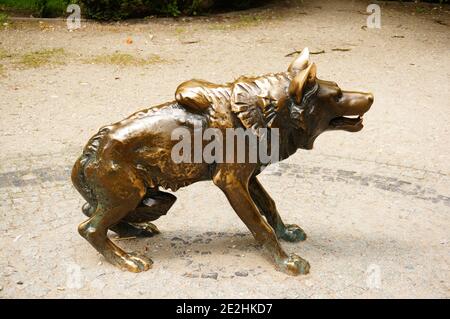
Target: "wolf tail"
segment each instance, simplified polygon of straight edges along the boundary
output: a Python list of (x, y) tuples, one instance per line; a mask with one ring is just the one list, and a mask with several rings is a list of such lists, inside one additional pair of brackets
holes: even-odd
[(83, 197), (87, 202), (82, 206), (82, 211), (86, 216), (90, 217), (96, 209), (97, 205), (97, 199), (95, 194), (91, 186), (86, 178), (85, 170), (89, 165), (97, 160), (97, 155), (101, 141), (104, 137), (110, 130), (109, 127), (104, 127), (96, 134), (89, 140), (86, 146), (83, 151), (82, 155), (78, 158), (73, 167), (71, 175), (72, 182), (76, 189)]

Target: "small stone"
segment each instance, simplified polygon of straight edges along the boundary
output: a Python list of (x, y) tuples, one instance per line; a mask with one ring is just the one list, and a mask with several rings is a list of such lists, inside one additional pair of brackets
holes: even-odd
[(217, 280), (218, 277), (218, 273), (216, 272), (212, 272), (210, 273), (205, 273), (201, 275), (201, 278), (208, 278)]
[(248, 272), (246, 271), (239, 271), (235, 272), (235, 275), (240, 277), (244, 277), (248, 276)]
[(23, 285), (23, 282), (21, 281), (16, 282), (17, 285)]

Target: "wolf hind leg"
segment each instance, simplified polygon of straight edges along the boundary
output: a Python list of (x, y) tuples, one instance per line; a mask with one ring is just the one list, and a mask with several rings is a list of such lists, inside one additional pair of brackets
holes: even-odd
[[(105, 257), (108, 262), (121, 268), (134, 272), (139, 272), (147, 270), (151, 267), (152, 261), (148, 258), (144, 256), (139, 256), (133, 253), (127, 253), (111, 241), (107, 236), (107, 231), (120, 222), (129, 212), (134, 210), (139, 204), (145, 194), (145, 187), (142, 182), (132, 176), (130, 171), (113, 172), (113, 174), (107, 171), (95, 176), (98, 203), (90, 218), (79, 225), (78, 230), (81, 236), (85, 238), (95, 249)], [(112, 185), (120, 185), (118, 189)]]
[[(159, 229), (151, 222), (166, 214), (176, 200), (176, 196), (170, 193), (160, 191), (156, 189), (148, 189), (146, 194), (136, 209), (132, 211), (125, 217), (116, 224), (110, 227), (110, 229), (121, 237), (151, 237), (160, 233)], [(91, 217), (97, 207), (92, 206), (88, 203), (85, 203), (82, 208), (83, 213), (88, 217)]]
[[(133, 237), (151, 237), (155, 235), (160, 233), (156, 226), (151, 223), (134, 224), (126, 222), (122, 220), (116, 224), (110, 227), (109, 229), (117, 234), (120, 238)], [(96, 209), (96, 205), (94, 206), (87, 202), (83, 205), (82, 210), (83, 214), (90, 218)]]

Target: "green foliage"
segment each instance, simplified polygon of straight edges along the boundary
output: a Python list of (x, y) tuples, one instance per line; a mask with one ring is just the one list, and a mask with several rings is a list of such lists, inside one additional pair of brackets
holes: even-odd
[(154, 1), (142, 0), (79, 0), (82, 7), (82, 13), (88, 17), (100, 20), (119, 20), (125, 18), (130, 18), (148, 15), (154, 8), (151, 2)]
[[(158, 14), (168, 16), (191, 15), (201, 14), (207, 12), (211, 9), (226, 9), (239, 10), (248, 8), (269, 1), (259, 0), (0, 0), (0, 5), (4, 7), (26, 12), (31, 13), (36, 16), (49, 17), (65, 16), (68, 4), (73, 3), (77, 3), (81, 5), (82, 9), (82, 14), (87, 17), (102, 20), (117, 20), (129, 18), (140, 18), (154, 14)], [(422, 1), (414, 0), (418, 3), (422, 2), (441, 3), (449, 3), (449, 0), (426, 0)], [(0, 20), (5, 18), (4, 16), (0, 16)]]
[(82, 13), (88, 17), (100, 20), (116, 20), (130, 18), (144, 17), (155, 13), (168, 16), (191, 15), (196, 15), (205, 11), (213, 7), (225, 8), (243, 9), (258, 2), (257, 0), (81, 0), (77, 1), (82, 5)]
[(82, 12), (87, 15), (87, 17), (103, 20), (117, 20), (125, 18), (129, 18), (144, 17), (155, 13), (170, 16), (178, 16), (182, 14), (192, 14), (197, 12), (205, 0), (79, 0), (82, 6)]
[(168, 0), (170, 1), (166, 1), (161, 5), (160, 9), (161, 13), (163, 13), (172, 16), (176, 16), (180, 15), (181, 11), (179, 10), (178, 1), (176, 0)]
[(101, 20), (117, 20), (129, 18), (141, 18), (149, 15), (156, 14), (168, 16), (191, 15), (195, 15), (203, 13), (212, 8), (220, 8), (243, 9), (262, 1), (264, 0), (0, 0), (5, 7), (28, 12), (41, 17), (50, 17), (65, 16), (67, 6), (71, 3), (78, 3), (82, 8), (81, 12), (85, 17)]
[(71, 1), (65, 0), (37, 0), (37, 9), (40, 17), (56, 17), (64, 15), (67, 7), (70, 2)]

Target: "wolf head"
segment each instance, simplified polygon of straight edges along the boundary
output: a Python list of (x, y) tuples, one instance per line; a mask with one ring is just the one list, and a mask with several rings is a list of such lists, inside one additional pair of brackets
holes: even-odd
[(290, 105), (291, 117), (295, 126), (305, 134), (305, 142), (302, 148), (310, 149), (313, 145), (314, 141), (322, 132), (330, 130), (343, 130), (351, 132), (355, 132), (360, 131), (363, 127), (363, 116), (370, 108), (374, 99), (372, 94), (368, 93), (342, 90), (335, 82), (321, 80), (316, 77), (316, 64), (309, 62), (309, 51), (306, 47), (297, 59), (292, 62), (288, 69), (288, 72), (292, 80), (289, 86)]

